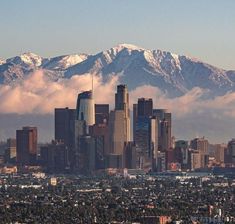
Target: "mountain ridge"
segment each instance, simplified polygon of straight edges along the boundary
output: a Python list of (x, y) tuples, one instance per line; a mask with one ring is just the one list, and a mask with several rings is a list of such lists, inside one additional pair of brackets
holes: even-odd
[(10, 84), (18, 79), (22, 79), (37, 69), (42, 69), (54, 82), (61, 78), (70, 78), (75, 75), (80, 75), (88, 73), (92, 73), (103, 77), (104, 83), (111, 75), (119, 75), (119, 81), (127, 84), (132, 89), (142, 85), (150, 85), (158, 87), (165, 93), (172, 97), (183, 95), (194, 87), (198, 87), (209, 90), (211, 96), (216, 95), (222, 95), (229, 91), (235, 91), (235, 71), (218, 68), (202, 61), (201, 60), (160, 50), (151, 50), (129, 44), (120, 44), (107, 50), (102, 51), (94, 55), (82, 54), (65, 55), (49, 58), (44, 58), (33, 53), (25, 53), (19, 56), (0, 61), (0, 84)]

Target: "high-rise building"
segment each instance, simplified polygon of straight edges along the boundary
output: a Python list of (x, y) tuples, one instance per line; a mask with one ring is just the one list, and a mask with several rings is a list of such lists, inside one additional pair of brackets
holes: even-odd
[(71, 166), (70, 165), (69, 154), (69, 150), (67, 146), (64, 143), (60, 142), (53, 141), (51, 144), (45, 145), (40, 147), (40, 161), (42, 166), (45, 170), (46, 171), (52, 173), (62, 173), (70, 171)]
[(200, 156), (201, 160), (201, 168), (205, 168), (207, 166), (209, 158), (209, 154), (208, 147), (209, 146), (208, 139), (207, 141), (204, 137), (202, 138), (196, 138), (191, 141), (191, 148), (197, 151), (199, 151)]
[(201, 138), (196, 138), (191, 141), (191, 147), (192, 149), (200, 151), (200, 153), (204, 154), (208, 154), (208, 147), (209, 145), (208, 140), (203, 137)]
[(151, 117), (153, 114), (153, 103), (151, 98), (149, 99), (143, 98), (139, 98), (138, 100), (138, 104), (133, 104), (133, 139), (135, 140), (136, 127), (137, 119), (138, 116)]
[(152, 163), (154, 158), (157, 159), (157, 140), (158, 136), (157, 129), (157, 122), (156, 118), (152, 117), (150, 117), (138, 116), (136, 124), (135, 137), (135, 141), (137, 154), (137, 158), (138, 162), (137, 164), (138, 168), (149, 169), (151, 169), (153, 164)]
[(17, 163), (20, 165), (31, 165), (35, 164), (37, 155), (37, 128), (35, 127), (23, 127), (23, 129), (21, 130), (17, 130), (16, 133), (16, 139), (17, 159)]
[(140, 116), (149, 117), (153, 115), (153, 102), (151, 98), (148, 99), (144, 98), (139, 98), (138, 101), (137, 110), (139, 111), (137, 112), (138, 116)]
[(75, 130), (75, 126), (76, 110), (74, 109), (70, 109), (67, 107), (65, 108), (55, 108), (55, 140), (58, 142), (63, 142), (68, 148), (73, 149), (74, 147), (75, 141), (74, 143)]
[(126, 143), (125, 143), (124, 147), (123, 164), (124, 168), (131, 169), (136, 169), (137, 156), (136, 153), (136, 147), (134, 142), (128, 142)]
[(133, 133), (133, 139), (135, 142), (135, 135), (136, 129), (136, 125), (138, 114), (137, 104), (133, 104), (133, 131), (132, 129)]
[(79, 167), (79, 171), (84, 174), (89, 174), (96, 170), (96, 155), (95, 142), (95, 138), (91, 136), (87, 135), (83, 135), (85, 136), (80, 136), (79, 141), (79, 161), (78, 163)]
[(104, 146), (104, 155), (108, 155), (106, 154), (111, 153), (110, 149), (109, 128), (106, 124), (97, 124), (93, 125), (90, 129), (90, 132), (91, 136), (92, 136), (96, 138), (97, 137), (102, 137)]
[(117, 92), (115, 95), (115, 110), (110, 112), (110, 120), (109, 124), (110, 136), (110, 143), (111, 151), (112, 153), (122, 155), (124, 147), (124, 143), (130, 141), (130, 121), (129, 100), (129, 96), (126, 85), (118, 85), (117, 88)]
[(124, 143), (130, 141), (128, 130), (128, 128), (127, 128), (129, 120), (125, 118), (125, 112), (122, 110), (116, 110), (110, 112), (110, 121), (109, 125), (110, 135), (110, 141), (111, 153), (112, 153), (123, 155)]
[(16, 161), (16, 139), (10, 138), (8, 139), (7, 140), (7, 144), (5, 152), (5, 162), (10, 163), (15, 163)]
[[(73, 166), (76, 171), (84, 173), (89, 172), (94, 169), (90, 167), (93, 166), (95, 167), (95, 162), (91, 162), (90, 157), (91, 154), (95, 156), (95, 152), (93, 153), (94, 149), (94, 139), (90, 134), (89, 132), (91, 127), (95, 124), (95, 107), (93, 98), (93, 94), (92, 90), (90, 91), (86, 91), (79, 94), (78, 94), (76, 110), (75, 131), (75, 145)], [(90, 161), (93, 165), (89, 165)]]
[(134, 141), (136, 145), (137, 157), (137, 166), (138, 168), (149, 169), (153, 168), (156, 169), (157, 162), (158, 140), (158, 125), (156, 117), (152, 116), (153, 114), (153, 104), (152, 99), (140, 98), (137, 105), (133, 105), (134, 109), (133, 114), (133, 123), (134, 131), (133, 135), (134, 137)]
[(76, 112), (76, 119), (79, 120), (83, 120), (85, 121), (87, 126), (90, 126), (95, 124), (95, 111), (94, 104), (93, 95), (92, 91), (86, 91), (79, 94), (78, 94)]
[(179, 140), (175, 142), (174, 155), (176, 162), (180, 163), (182, 168), (184, 169), (188, 168), (189, 158), (189, 148), (188, 141), (180, 140)]
[(95, 124), (104, 124), (108, 125), (109, 119), (109, 104), (95, 104)]
[(226, 154), (227, 159), (226, 159), (227, 161), (226, 162), (233, 164), (235, 164), (235, 139), (232, 139), (232, 140), (228, 142), (227, 156)]
[(117, 154), (111, 154), (113, 153), (109, 154), (106, 157), (106, 168), (122, 169), (123, 167), (123, 155)]
[(127, 86), (125, 85), (118, 85), (117, 88), (117, 93), (115, 95), (115, 110), (122, 110), (124, 111), (126, 116), (129, 116), (129, 94), (127, 88)]
[(225, 150), (227, 146), (226, 144), (209, 144), (209, 155), (210, 157), (214, 157), (217, 163), (224, 163), (225, 161)]
[(104, 136), (96, 136), (94, 137), (95, 141), (95, 168), (96, 170), (105, 169), (105, 143)]
[(189, 156), (190, 160), (189, 162), (191, 171), (192, 170), (194, 170), (202, 168), (202, 166), (201, 161), (202, 163), (200, 152), (197, 150), (191, 150)]
[(167, 112), (167, 110), (165, 109), (154, 109), (153, 112), (153, 116), (156, 116), (158, 121), (158, 138), (159, 150), (164, 152), (165, 151), (170, 150), (168, 149), (172, 148), (172, 144), (171, 127), (171, 113)]

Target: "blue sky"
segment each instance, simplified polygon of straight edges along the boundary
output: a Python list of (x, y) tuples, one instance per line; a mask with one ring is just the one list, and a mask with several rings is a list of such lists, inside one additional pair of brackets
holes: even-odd
[(96, 53), (102, 50), (107, 49), (121, 43), (129, 43), (152, 49), (160, 49), (169, 51), (183, 55), (187, 55), (199, 58), (207, 62), (222, 68), (235, 70), (235, 0), (229, 0), (158, 0), (42, 0), (38, 1), (26, 0), (2, 0), (0, 6), (0, 58), (8, 58), (26, 52), (33, 52), (46, 57), (66, 54), (83, 52), (88, 53)]

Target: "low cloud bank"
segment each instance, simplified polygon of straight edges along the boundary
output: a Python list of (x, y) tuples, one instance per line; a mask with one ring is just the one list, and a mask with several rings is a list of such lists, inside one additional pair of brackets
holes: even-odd
[[(130, 106), (132, 109), (132, 104), (137, 102), (138, 98), (142, 97), (153, 98), (155, 108), (165, 108), (170, 110), (173, 114), (173, 122), (175, 134), (184, 136), (184, 132), (192, 133), (190, 135), (206, 135), (208, 132), (210, 136), (214, 136), (221, 140), (227, 136), (228, 139), (234, 137), (233, 131), (235, 126), (235, 93), (231, 92), (221, 96), (217, 96), (212, 99), (206, 99), (205, 97), (207, 90), (196, 87), (182, 96), (173, 98), (167, 97), (159, 88), (147, 85), (138, 87), (130, 92)], [(0, 118), (4, 114), (14, 113), (24, 115), (37, 114), (41, 116), (48, 114), (53, 114), (55, 107), (66, 107), (75, 108), (77, 96), (79, 92), (91, 89), (91, 75), (89, 74), (74, 76), (70, 79), (61, 79), (56, 82), (52, 81), (41, 71), (37, 71), (22, 81), (13, 85), (0, 85)], [(118, 82), (118, 76), (111, 76), (105, 84), (100, 76), (94, 76), (95, 103), (109, 103), (113, 108), (114, 104), (114, 96)]]

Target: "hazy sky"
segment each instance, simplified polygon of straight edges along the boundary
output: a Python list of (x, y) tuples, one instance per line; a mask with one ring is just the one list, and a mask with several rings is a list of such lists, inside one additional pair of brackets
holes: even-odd
[(183, 55), (187, 55), (199, 58), (214, 65), (227, 69), (231, 69), (235, 70), (235, 0), (136, 0), (39, 0), (2, 0), (0, 4), (0, 58), (6, 58), (14, 56), (24, 52), (33, 52), (46, 57), (66, 54), (83, 52), (88, 53), (96, 53), (100, 51), (114, 46), (120, 43), (129, 43), (152, 49), (159, 49), (166, 50)]

